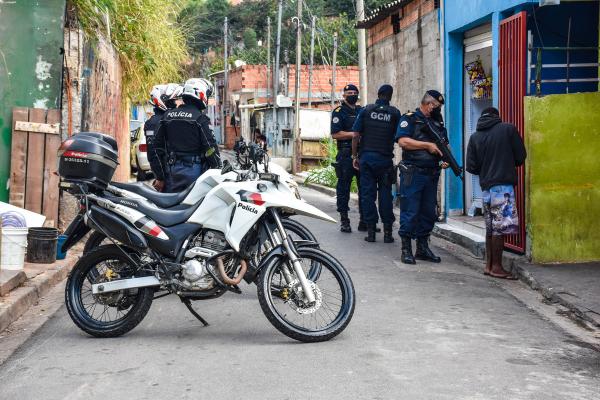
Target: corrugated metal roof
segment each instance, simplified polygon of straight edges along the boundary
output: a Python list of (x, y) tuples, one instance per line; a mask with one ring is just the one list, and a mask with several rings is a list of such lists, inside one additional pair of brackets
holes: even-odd
[(379, 7), (374, 10), (362, 21), (356, 24), (356, 27), (360, 29), (366, 29), (370, 28), (379, 22), (383, 20), (401, 8), (405, 5), (409, 4), (412, 0), (396, 0), (389, 3)]

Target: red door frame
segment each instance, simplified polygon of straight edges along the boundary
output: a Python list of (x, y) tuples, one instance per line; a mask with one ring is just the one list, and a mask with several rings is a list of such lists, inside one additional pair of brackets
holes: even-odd
[[(515, 124), (522, 138), (524, 137), (524, 97), (526, 93), (527, 43), (527, 12), (523, 11), (500, 22), (499, 42), (499, 110), (503, 121)], [(507, 235), (505, 241), (505, 248), (524, 254), (526, 237), (525, 222), (525, 170), (522, 166), (517, 169), (518, 179), (515, 193), (517, 209), (519, 214), (519, 233), (514, 235)]]

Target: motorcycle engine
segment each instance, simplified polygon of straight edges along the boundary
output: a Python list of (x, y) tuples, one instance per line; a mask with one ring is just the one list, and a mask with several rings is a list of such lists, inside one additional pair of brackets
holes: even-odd
[[(208, 268), (214, 268), (205, 261), (211, 257), (225, 250), (228, 245), (222, 232), (208, 230), (200, 233), (193, 239), (191, 247), (186, 251), (185, 256), (186, 261), (182, 264), (181, 277), (181, 284), (189, 290), (205, 290), (212, 289), (215, 285), (214, 279), (208, 271)], [(218, 273), (216, 269), (212, 269), (213, 273)]]

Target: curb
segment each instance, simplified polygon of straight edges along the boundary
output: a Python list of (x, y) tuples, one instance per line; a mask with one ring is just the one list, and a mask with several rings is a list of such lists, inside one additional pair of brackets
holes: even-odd
[[(306, 182), (304, 177), (296, 175), (292, 175), (293, 179), (300, 185), (317, 191), (323, 193), (332, 197), (336, 197), (336, 189), (319, 184), (314, 183)], [(350, 201), (354, 202), (357, 206), (359, 201), (357, 193), (350, 193)]]
[(459, 245), (471, 253), (478, 259), (485, 259), (485, 242), (482, 242), (466, 235), (448, 228), (448, 225), (444, 223), (436, 223), (431, 234), (437, 237)]
[[(31, 306), (35, 304), (55, 286), (66, 278), (78, 259), (78, 255), (70, 255), (64, 260), (60, 260), (53, 264), (36, 264), (35, 269), (45, 268), (44, 272), (37, 275), (28, 280), (21, 286), (13, 290), (7, 295), (0, 298), (0, 332), (4, 331), (9, 325), (21, 317)], [(32, 264), (27, 265), (32, 267)]]
[(600, 328), (600, 315), (581, 304), (578, 304), (571, 299), (577, 299), (577, 296), (571, 294), (562, 288), (553, 287), (553, 285), (547, 284), (537, 279), (534, 274), (527, 270), (526, 263), (523, 263), (518, 257), (512, 256), (504, 257), (505, 265), (510, 265), (511, 269), (521, 281), (525, 282), (530, 288), (539, 292), (549, 302), (555, 304), (560, 304), (571, 312), (575, 317), (584, 321), (592, 325), (597, 328)]
[[(549, 302), (555, 304), (560, 304), (571, 312), (573, 316), (590, 324), (600, 329), (600, 315), (582, 305), (577, 304), (572, 300), (573, 296), (561, 289), (547, 285), (537, 279), (534, 274), (526, 268), (527, 262), (524, 257), (505, 252), (503, 253), (503, 263), (506, 268), (511, 270), (519, 279), (533, 290), (539, 292)], [(431, 235), (450, 244), (460, 247), (469, 253), (471, 258), (466, 257), (454, 254), (466, 264), (465, 266), (471, 269), (482, 270), (484, 265), (480, 262), (485, 258), (485, 244), (482, 246), (478, 243), (468, 240), (462, 241), (457, 238), (443, 234), (436, 226)], [(297, 183), (333, 197), (335, 197), (336, 193), (335, 189), (318, 184), (312, 183), (305, 183), (303, 177), (295, 175), (293, 176)], [(358, 203), (358, 197), (356, 193), (351, 193), (351, 201)]]

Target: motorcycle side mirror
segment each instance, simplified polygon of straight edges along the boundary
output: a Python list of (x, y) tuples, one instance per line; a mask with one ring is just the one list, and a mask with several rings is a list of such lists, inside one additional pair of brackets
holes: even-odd
[(233, 167), (229, 161), (228, 160), (224, 160), (223, 162), (223, 166), (221, 170), (221, 173), (222, 175), (227, 173), (233, 171)]

